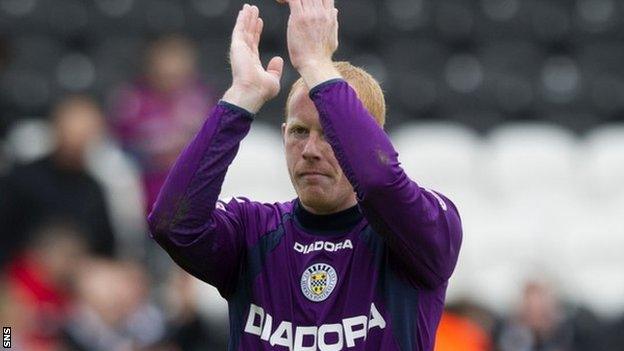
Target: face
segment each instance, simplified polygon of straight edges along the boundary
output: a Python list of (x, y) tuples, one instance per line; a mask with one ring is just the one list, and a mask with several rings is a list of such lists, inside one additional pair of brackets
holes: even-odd
[(325, 140), (318, 113), (313, 102), (308, 97), (307, 90), (300, 88), (293, 94), (288, 107), (289, 115), (282, 127), (286, 153), (287, 167), (294, 187), (304, 207), (313, 213), (320, 214), (331, 214), (356, 205), (356, 197), (352, 187), (342, 170), (329, 143)]
[(174, 91), (182, 87), (186, 84), (194, 77), (196, 64), (194, 54), (191, 49), (178, 45), (170, 45), (159, 48), (153, 52), (149, 62), (150, 65), (149, 70), (150, 81), (156, 89), (167, 92)]
[(84, 102), (70, 102), (67, 106), (63, 107), (58, 113), (55, 120), (55, 129), (59, 151), (66, 159), (80, 162), (86, 149), (92, 144), (98, 141), (102, 135), (104, 127), (102, 114), (96, 107)]

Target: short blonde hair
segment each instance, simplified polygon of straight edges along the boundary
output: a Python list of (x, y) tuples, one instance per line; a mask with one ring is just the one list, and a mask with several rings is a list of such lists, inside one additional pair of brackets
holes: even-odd
[[(381, 86), (375, 78), (363, 69), (355, 66), (348, 62), (335, 62), (334, 65), (342, 76), (353, 88), (365, 107), (381, 127), (384, 126), (386, 118), (386, 105), (385, 98)], [(299, 78), (292, 86), (286, 102), (286, 119), (289, 114), (289, 105), (295, 91), (300, 88), (307, 89), (302, 78)]]

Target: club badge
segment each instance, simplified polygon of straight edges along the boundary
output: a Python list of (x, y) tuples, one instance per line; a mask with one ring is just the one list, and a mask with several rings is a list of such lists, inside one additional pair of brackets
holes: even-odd
[(314, 302), (320, 302), (326, 300), (333, 291), (337, 284), (338, 278), (337, 274), (334, 268), (327, 264), (321, 263), (317, 263), (307, 268), (304, 272), (301, 279), (301, 288), (304, 295), (310, 300)]

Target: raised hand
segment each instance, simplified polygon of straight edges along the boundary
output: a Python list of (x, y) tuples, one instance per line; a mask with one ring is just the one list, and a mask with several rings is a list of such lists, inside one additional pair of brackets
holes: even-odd
[(253, 113), (259, 111), (263, 104), (276, 96), (280, 90), (280, 80), (282, 75), (284, 62), (281, 57), (272, 57), (266, 69), (262, 66), (259, 53), (259, 44), (264, 22), (259, 16), (258, 7), (245, 4), (239, 14), (233, 31), (230, 52), (230, 61), (233, 79), (231, 88), (224, 95), (223, 100), (248, 110)]
[(328, 79), (340, 77), (332, 64), (332, 57), (338, 46), (338, 11), (335, 7), (334, 0), (288, 0), (291, 13), (288, 24), (287, 36), (290, 59), (294, 68), (302, 75), (309, 87)]

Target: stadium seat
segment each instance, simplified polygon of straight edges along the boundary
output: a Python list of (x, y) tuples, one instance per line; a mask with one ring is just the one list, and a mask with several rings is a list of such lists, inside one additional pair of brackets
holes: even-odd
[(291, 187), (285, 160), (281, 138), (277, 128), (256, 122), (252, 127), (249, 135), (243, 140), (238, 154), (228, 171), (220, 196), (225, 199), (237, 196), (244, 196), (256, 201), (265, 202), (288, 201), (296, 197)]
[(56, 81), (58, 86), (67, 91), (72, 92), (86, 92), (94, 86), (96, 78), (96, 68), (91, 58), (83, 53), (77, 52), (67, 52), (60, 60), (56, 68)]
[(375, 3), (367, 1), (352, 1), (340, 3), (338, 6), (342, 13), (348, 13), (351, 15), (342, 17), (341, 27), (343, 30), (342, 34), (356, 41), (362, 40), (366, 40), (374, 35), (378, 19), (378, 14), (375, 7)]
[(478, 155), (481, 149), (481, 141), (473, 131), (457, 124), (449, 123), (406, 123), (390, 135), (399, 154), (399, 159), (407, 174), (422, 186), (430, 188), (440, 192), (449, 197), (458, 208), (464, 227), (464, 240), (458, 268), (451, 282), (448, 294), (450, 300), (459, 299), (469, 294), (470, 282), (473, 278), (475, 257), (480, 255), (481, 232), (478, 212), (483, 209), (483, 201), (476, 186), (475, 172), (478, 167)]
[(559, 229), (563, 214), (568, 214), (577, 202), (573, 192), (574, 155), (577, 141), (569, 131), (548, 125), (529, 123), (502, 126), (492, 132), (487, 141), (480, 176), (481, 187), (484, 199), (483, 209), (473, 223), (466, 223), (466, 232), (478, 238), (474, 244), (467, 243), (466, 250), (470, 253), (473, 278), (472, 296), (491, 307), (500, 310), (512, 305), (526, 280), (540, 274), (554, 277), (558, 275), (563, 254), (559, 241), (567, 234)]
[(490, 201), (486, 198), (481, 204), (479, 210), (469, 209), (469, 215), (463, 217), (464, 240), (456, 279), (461, 279), (462, 288), (467, 297), (500, 313), (507, 313), (518, 298), (523, 285), (526, 280), (538, 274), (546, 274), (554, 276), (556, 273), (548, 262), (549, 256), (543, 253), (553, 246), (544, 241), (547, 237), (540, 222), (526, 216), (515, 213)]
[(500, 196), (511, 199), (515, 196), (523, 197), (525, 194), (546, 196), (550, 193), (556, 192), (567, 193), (572, 185), (572, 175), (574, 168), (574, 155), (578, 148), (576, 140), (572, 133), (562, 128), (545, 124), (527, 122), (507, 125), (494, 130), (488, 137), (489, 148), (484, 173), (484, 177), (491, 188), (495, 189)]
[(479, 139), (474, 132), (458, 124), (446, 123), (406, 123), (401, 128), (396, 130), (391, 136), (395, 146), (399, 153), (399, 158), (405, 170), (409, 175), (423, 186), (438, 190), (452, 197), (467, 193), (474, 189), (476, 168), (481, 144)]
[(615, 317), (624, 312), (624, 258), (621, 251), (624, 246), (624, 227), (621, 222), (624, 217), (624, 207), (620, 206), (608, 208), (600, 205), (599, 201), (589, 201), (583, 210), (571, 215), (561, 228), (565, 233), (565, 240), (560, 240), (559, 245), (564, 253), (560, 276), (564, 278), (566, 290), (573, 301), (588, 306), (605, 317)]
[(445, 41), (452, 45), (471, 40), (475, 26), (476, 20), (476, 15), (474, 9), (474, 5), (470, 2), (453, 0), (455, 1), (436, 2), (435, 21), (435, 27)]
[(183, 30), (187, 19), (181, 2), (168, 0), (157, 0), (149, 2), (149, 6), (144, 6), (144, 23), (146, 27), (145, 29), (153, 33), (169, 33)]
[(4, 96), (3, 100), (14, 106), (19, 113), (25, 115), (41, 114), (45, 113), (48, 105), (52, 100), (54, 94), (50, 78), (30, 69), (25, 69), (17, 67), (9, 67), (0, 78), (1, 92)]
[(583, 145), (581, 165), (581, 172), (584, 182), (582, 189), (587, 190), (591, 198), (614, 205), (619, 203), (620, 208), (624, 197), (624, 124), (614, 124), (610, 125), (606, 125), (589, 133), (584, 140)]
[(383, 27), (387, 26), (399, 31), (409, 31), (421, 28), (426, 25), (429, 19), (432, 18), (431, 13), (433, 7), (430, 1), (420, 0), (415, 1), (411, 0), (388, 0), (384, 2), (385, 10), (385, 15), (390, 19), (387, 21), (383, 21), (379, 24)]
[(16, 38), (13, 50), (14, 63), (22, 67), (31, 69), (42, 74), (48, 74), (54, 70), (58, 61), (62, 54), (64, 48), (61, 43), (51, 36), (45, 35), (26, 35)]
[(139, 69), (143, 60), (141, 49), (145, 44), (140, 36), (124, 35), (126, 36), (111, 36), (95, 45), (88, 54), (93, 57), (96, 71), (97, 87), (108, 94), (119, 86), (118, 85), (134, 78), (140, 71)]

